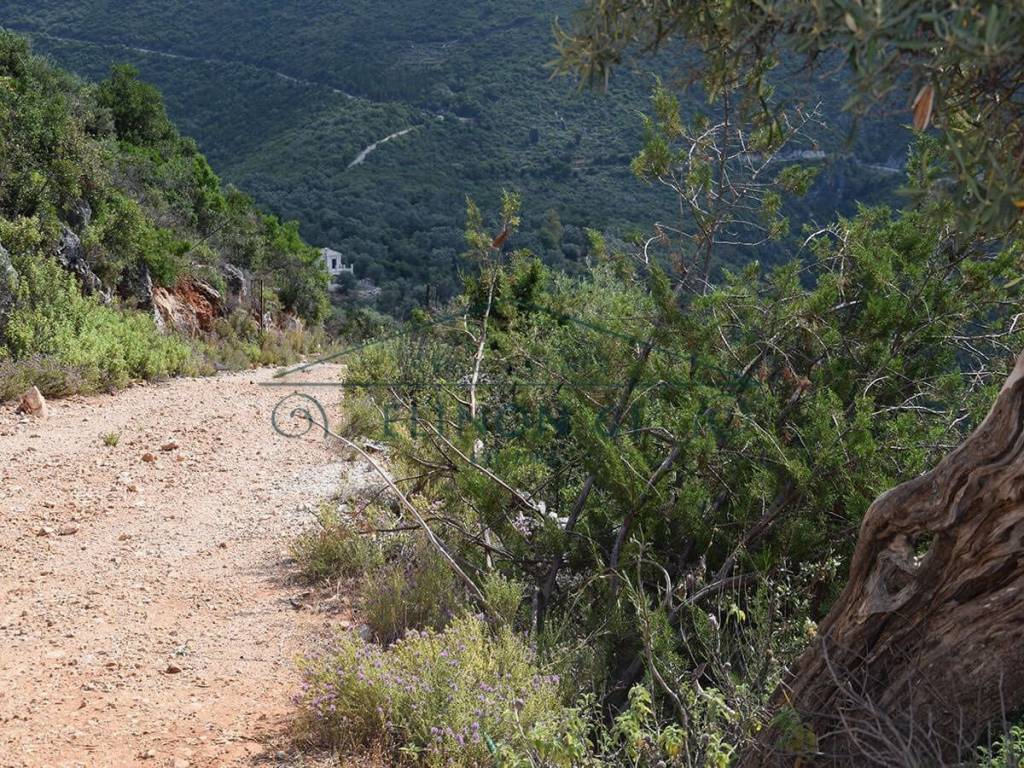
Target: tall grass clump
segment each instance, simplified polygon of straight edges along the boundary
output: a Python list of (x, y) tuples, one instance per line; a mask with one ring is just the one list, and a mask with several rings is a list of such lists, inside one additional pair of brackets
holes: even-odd
[(318, 517), (318, 527), (306, 532), (293, 541), (290, 548), (303, 576), (310, 581), (322, 581), (334, 578), (347, 578), (361, 575), (376, 566), (380, 561), (380, 549), (369, 540), (361, 535), (352, 523), (325, 504)]
[(384, 563), (372, 572), (366, 574), (361, 593), (361, 606), (366, 622), (379, 642), (390, 643), (403, 636), (409, 629), (442, 629), (467, 605), (464, 590), (456, 580), (449, 566), (421, 535), (414, 535), (392, 543)]

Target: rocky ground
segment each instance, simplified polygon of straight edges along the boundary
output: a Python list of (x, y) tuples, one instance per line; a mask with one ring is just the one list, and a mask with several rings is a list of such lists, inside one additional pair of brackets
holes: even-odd
[[(117, 394), (50, 401), (48, 418), (39, 420), (0, 408), (0, 766), (154, 766), (301, 765), (331, 762), (300, 751), (289, 731), (297, 674), (294, 660), (329, 625), (347, 622), (347, 601), (340, 595), (329, 610), (314, 601), (297, 577), (287, 549), (290, 538), (314, 521), (310, 512), (322, 501), (343, 492), (359, 471), (315, 434), (288, 440), (272, 430), (270, 413), (285, 391), (261, 386), (273, 372), (259, 371), (136, 387)], [(315, 391), (330, 413), (337, 414), (338, 391)], [(305, 377), (321, 380), (330, 373), (319, 367)], [(105, 445), (104, 435), (117, 435), (117, 445)]]

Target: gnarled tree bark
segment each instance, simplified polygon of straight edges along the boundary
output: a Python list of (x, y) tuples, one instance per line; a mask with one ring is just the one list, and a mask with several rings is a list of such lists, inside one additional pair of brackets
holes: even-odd
[(819, 629), (817, 641), (805, 652), (774, 700), (778, 708), (795, 710), (794, 717), (780, 718), (738, 762), (744, 768), (794, 764), (794, 755), (803, 749), (800, 765), (950, 764), (1004, 714), (1024, 706), (1024, 369), (1023, 353), (985, 420), (964, 443), (929, 472), (880, 496), (866, 512), (852, 562), (848, 585)]

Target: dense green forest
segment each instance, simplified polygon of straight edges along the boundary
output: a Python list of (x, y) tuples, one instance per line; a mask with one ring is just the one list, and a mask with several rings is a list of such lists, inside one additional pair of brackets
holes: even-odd
[[(442, 301), (458, 293), (464, 195), (494, 203), (502, 188), (517, 189), (528, 203), (514, 246), (533, 249), (549, 266), (579, 272), (587, 253), (587, 227), (627, 240), (657, 221), (675, 225), (679, 210), (653, 187), (635, 181), (628, 167), (643, 136), (642, 118), (657, 75), (672, 76), (668, 66), (617, 71), (606, 94), (580, 89), (570, 78), (552, 77), (548, 64), (555, 56), (551, 26), (555, 16), (571, 17), (572, 2), (434, 2), (325, 4), (320, 2), (134, 3), (131, 8), (102, 2), (61, 3), (14, 0), (6, 4), (2, 24), (29, 34), (37, 49), (88, 78), (103, 78), (113, 63), (128, 61), (165, 93), (170, 113), (186, 134), (195, 137), (218, 173), (284, 218), (298, 220), (308, 242), (338, 248), (356, 264), (357, 273), (383, 288), (378, 306), (400, 315), (424, 298), (427, 283)], [(876, 113), (851, 140), (842, 105), (848, 94), (832, 63), (778, 78), (786, 98), (821, 101), (824, 129), (802, 150), (816, 154), (824, 168), (810, 194), (792, 211), (799, 220), (827, 221), (834, 209), (851, 214), (857, 201), (872, 203), (891, 198), (900, 181), (906, 146), (905, 117)], [(360, 165), (349, 166), (368, 145), (409, 127), (413, 130), (378, 147)], [(722, 248), (721, 263), (738, 263), (747, 256)], [(684, 107), (690, 114), (700, 109), (703, 99), (696, 92)], [(761, 258), (778, 258), (782, 251), (767, 249)]]
[(49, 395), (121, 386), (131, 380), (210, 370), (216, 365), (284, 361), (293, 356), (266, 334), (246, 304), (232, 318), (206, 328), (204, 340), (158, 331), (161, 316), (154, 308), (156, 290), (199, 285), (218, 303), (251, 291), (250, 279), (259, 277), (266, 289), (259, 311), (284, 311), (317, 326), (327, 313), (327, 275), (318, 251), (301, 241), (297, 227), (260, 212), (238, 189), (223, 186), (192, 140), (181, 136), (167, 116), (160, 93), (128, 66), (118, 67), (99, 84), (86, 84), (31, 53), (24, 38), (0, 32), (0, 379), (0, 400), (16, 395), (33, 384)]

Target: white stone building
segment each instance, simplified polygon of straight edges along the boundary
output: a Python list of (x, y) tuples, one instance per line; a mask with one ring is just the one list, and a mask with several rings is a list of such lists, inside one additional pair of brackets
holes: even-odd
[(345, 273), (354, 275), (354, 264), (345, 264), (341, 253), (330, 248), (321, 248), (321, 254), (327, 270), (332, 277)]

